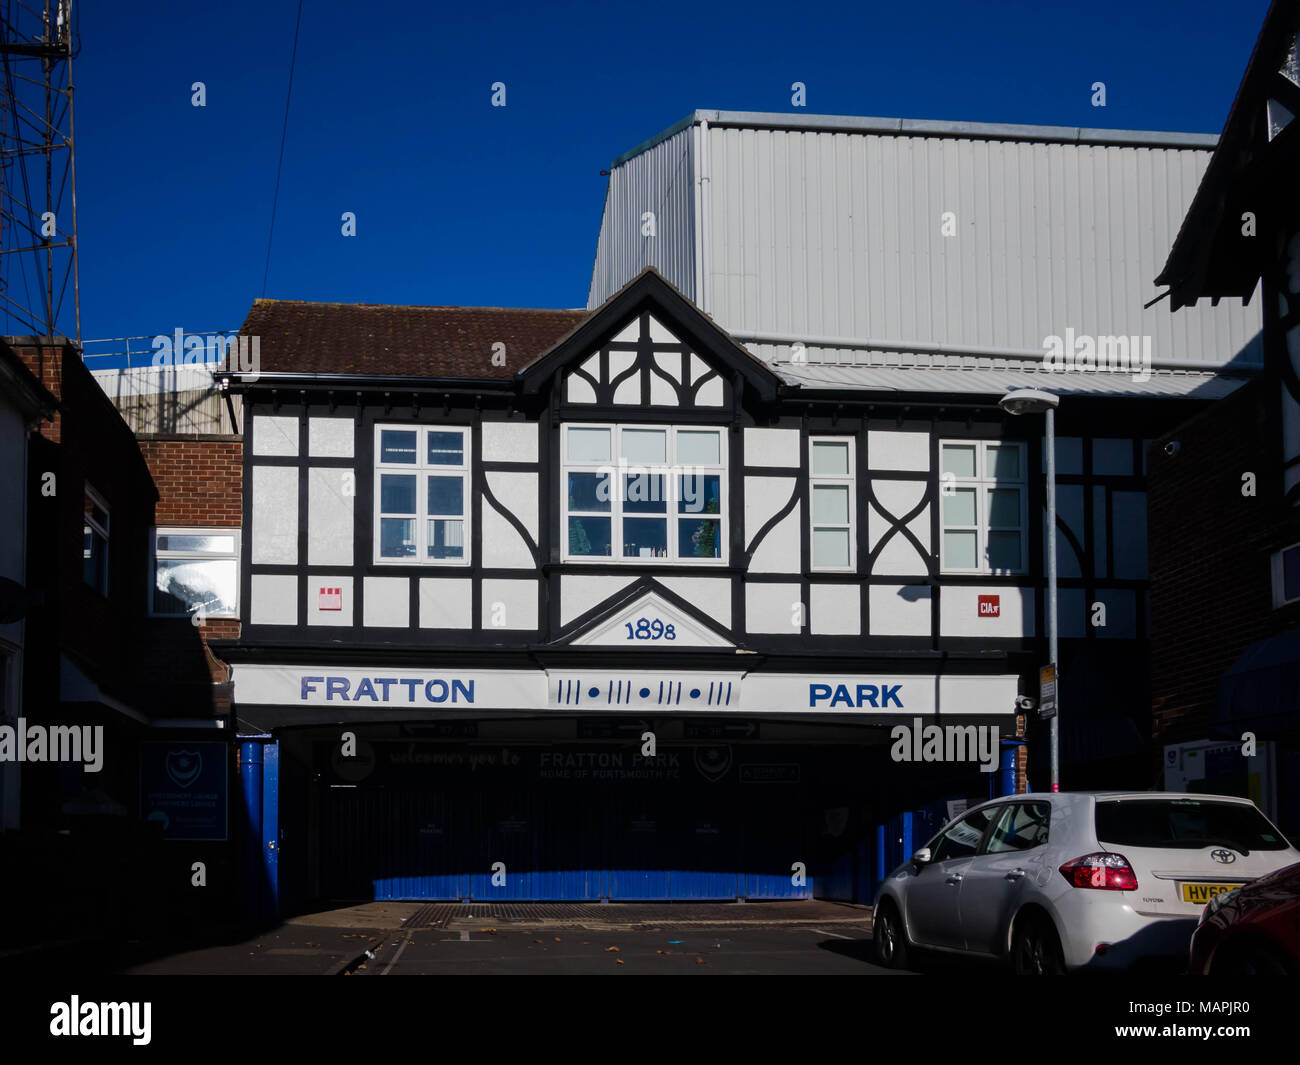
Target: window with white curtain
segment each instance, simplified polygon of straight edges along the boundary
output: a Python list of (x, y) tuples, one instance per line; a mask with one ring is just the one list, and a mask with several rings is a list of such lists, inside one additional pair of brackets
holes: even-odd
[(465, 427), (390, 425), (375, 426), (374, 507), (374, 558), (376, 562), (430, 565), (468, 565), (470, 560), (470, 430)]
[(562, 427), (563, 500), (561, 541), (565, 560), (617, 560), (645, 562), (724, 564), (727, 556), (726, 481), (726, 431), (720, 428), (701, 426), (570, 424)]
[(818, 571), (853, 571), (856, 565), (854, 513), (855, 509), (854, 456), (853, 437), (812, 437), (809, 442), (811, 569)]
[(996, 441), (946, 440), (940, 442), (940, 496), (942, 529), (941, 558), (943, 571), (955, 573), (1019, 574), (1027, 571), (1027, 489), (1025, 444)]

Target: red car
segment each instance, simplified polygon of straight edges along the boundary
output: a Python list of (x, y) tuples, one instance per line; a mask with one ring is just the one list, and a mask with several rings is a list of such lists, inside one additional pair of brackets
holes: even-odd
[(1216, 896), (1207, 905), (1191, 941), (1189, 971), (1195, 975), (1300, 975), (1300, 863), (1267, 875), (1239, 889)]

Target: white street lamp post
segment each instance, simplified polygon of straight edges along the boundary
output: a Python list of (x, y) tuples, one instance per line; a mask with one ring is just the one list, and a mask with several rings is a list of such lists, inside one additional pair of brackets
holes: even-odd
[[(1054, 443), (1054, 414), (1060, 399), (1054, 394), (1032, 389), (1019, 389), (1006, 393), (999, 402), (999, 407), (1010, 414), (1045, 413), (1045, 443), (1047, 464), (1048, 580), (1048, 624), (1050, 665), (1059, 671), (1058, 654), (1057, 562), (1056, 535), (1056, 481)], [(1053, 792), (1059, 792), (1059, 738), (1060, 684), (1058, 675), (1056, 685), (1056, 711), (1050, 719), (1051, 784)]]

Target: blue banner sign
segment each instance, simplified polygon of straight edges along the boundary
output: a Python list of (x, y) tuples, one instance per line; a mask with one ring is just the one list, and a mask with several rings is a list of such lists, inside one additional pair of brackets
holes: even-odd
[(183, 741), (145, 743), (141, 745), (140, 794), (140, 813), (142, 820), (162, 822), (164, 840), (225, 841), (228, 837), (228, 746), (221, 742)]

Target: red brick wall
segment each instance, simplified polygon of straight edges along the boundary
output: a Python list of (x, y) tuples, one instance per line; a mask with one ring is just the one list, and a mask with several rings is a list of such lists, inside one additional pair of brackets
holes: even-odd
[[(1263, 379), (1248, 384), (1152, 444), (1148, 459), (1148, 513), (1150, 554), (1153, 732), (1158, 744), (1205, 738), (1223, 671), (1253, 642), (1300, 625), (1300, 603), (1276, 611), (1272, 604), (1270, 557), (1275, 550), (1300, 541), (1300, 517), (1282, 503), (1280, 396), (1276, 382)], [(1255, 473), (1256, 496), (1242, 496), (1243, 473)], [(1177, 441), (1178, 454), (1166, 455), (1165, 444)]]
[(139, 444), (159, 492), (155, 515), (157, 525), (231, 527), (239, 527), (242, 520), (242, 438), (232, 437), (169, 436), (140, 436)]
[[(24, 362), (29, 370), (56, 399), (63, 399), (63, 376), (62, 371), (63, 347), (49, 346), (16, 346), (12, 349)], [(56, 443), (61, 441), (63, 411), (57, 411), (51, 422), (40, 422), (40, 435)]]
[[(240, 527), (242, 520), (242, 438), (227, 436), (163, 435), (141, 435), (139, 444), (159, 492), (155, 513), (157, 526)], [(238, 638), (241, 624), (236, 619), (215, 619), (197, 627), (204, 648), (213, 682), (220, 683), (229, 680), (229, 667), (214, 656), (206, 644), (209, 639)]]

